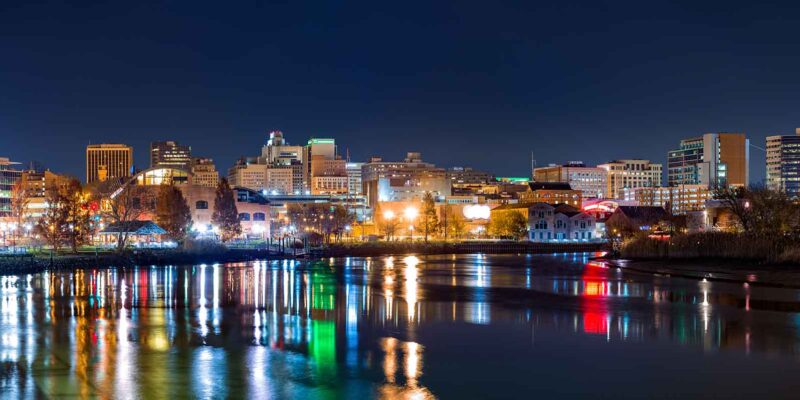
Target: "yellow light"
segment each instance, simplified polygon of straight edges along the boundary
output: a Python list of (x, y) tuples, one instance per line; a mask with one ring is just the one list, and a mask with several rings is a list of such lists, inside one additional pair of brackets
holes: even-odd
[(389, 210), (388, 210), (383, 213), (383, 217), (388, 220), (389, 220), (393, 219), (395, 215), (393, 211)]
[(415, 219), (418, 215), (418, 211), (415, 207), (409, 207), (404, 210), (404, 215), (406, 219), (411, 220)]

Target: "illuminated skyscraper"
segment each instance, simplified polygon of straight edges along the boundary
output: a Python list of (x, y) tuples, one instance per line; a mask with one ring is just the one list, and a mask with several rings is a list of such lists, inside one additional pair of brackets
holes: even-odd
[(125, 144), (93, 144), (86, 147), (86, 183), (91, 183), (97, 181), (103, 181), (107, 179), (114, 178), (127, 177), (131, 176), (133, 159), (132, 155), (133, 149)]
[(150, 167), (171, 167), (189, 170), (192, 164), (191, 149), (189, 145), (181, 145), (174, 141), (163, 141), (161, 142), (152, 142), (150, 146)]
[(749, 178), (749, 140), (742, 133), (708, 133), (700, 137), (682, 140), (678, 149), (673, 150), (668, 153), (667, 180), (669, 186), (700, 184), (710, 188), (733, 186), (746, 186)]
[(768, 136), (766, 140), (767, 157), (766, 155), (767, 175), (767, 185), (770, 189), (782, 191), (792, 198), (796, 199), (800, 197), (800, 128), (798, 128), (795, 135), (777, 136)]

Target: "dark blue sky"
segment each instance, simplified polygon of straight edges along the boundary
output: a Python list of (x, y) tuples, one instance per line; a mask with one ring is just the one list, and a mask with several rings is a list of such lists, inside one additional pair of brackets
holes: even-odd
[[(44, 2), (0, 3), (0, 155), (21, 161), (40, 160), (52, 169), (84, 177), (84, 146), (91, 142), (122, 142), (134, 145), (137, 166), (145, 167), (149, 141), (174, 139), (191, 145), (195, 154), (213, 157), (224, 172), (239, 155), (257, 155), (270, 129), (281, 129), (292, 143), (304, 142), (309, 136), (332, 137), (357, 160), (376, 155), (399, 160), (407, 150), (422, 151), (424, 158), (444, 166), (469, 165), (504, 175), (528, 175), (530, 150), (541, 164), (579, 159), (593, 164), (615, 158), (644, 157), (665, 163), (666, 152), (682, 138), (712, 131), (743, 131), (761, 148), (767, 135), (792, 132), (800, 123), (800, 14), (792, 4), (768, 6), (754, 2), (698, 2), (664, 3), (619, 1), (537, 5), (533, 2), (402, 2), (288, 1), (275, 4), (256, 2), (77, 2), (70, 6)], [(760, 181), (764, 175), (764, 153), (751, 149), (751, 181)]]

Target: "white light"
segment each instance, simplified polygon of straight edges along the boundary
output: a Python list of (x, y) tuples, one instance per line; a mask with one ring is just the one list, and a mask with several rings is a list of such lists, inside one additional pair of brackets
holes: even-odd
[(485, 205), (468, 205), (463, 208), (463, 214), (465, 218), (470, 219), (489, 219), (491, 214), (491, 210), (489, 206)]
[(409, 207), (404, 210), (404, 215), (406, 219), (411, 220), (415, 219), (418, 215), (418, 211), (415, 207)]

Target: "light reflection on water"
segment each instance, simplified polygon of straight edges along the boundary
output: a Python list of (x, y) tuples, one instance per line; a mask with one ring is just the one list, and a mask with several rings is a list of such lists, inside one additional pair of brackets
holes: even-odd
[[(0, 278), (0, 386), (3, 397), (92, 397), (121, 398), (184, 397), (419, 398), (510, 394), (536, 382), (518, 375), (572, 340), (595, 351), (640, 352), (661, 347), (699, 349), (707, 359), (723, 352), (781, 359), (780, 371), (798, 370), (798, 314), (773, 310), (797, 302), (797, 290), (763, 288), (627, 273), (589, 260), (589, 254), (549, 256), (414, 256), (367, 259), (351, 258), (304, 263), (289, 260), (221, 265), (142, 267), (126, 269), (56, 271)], [(550, 360), (550, 367), (581, 361), (567, 350)], [(464, 379), (463, 368), (479, 368), (492, 365), (479, 379)], [(546, 379), (554, 383), (575, 379), (553, 373)], [(504, 386), (488, 383), (506, 379)], [(481, 353), (480, 358), (470, 359), (472, 353)]]

